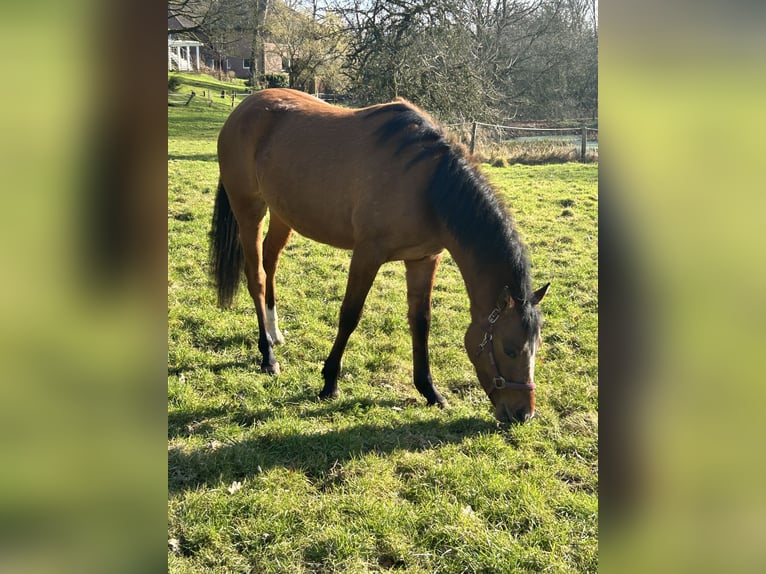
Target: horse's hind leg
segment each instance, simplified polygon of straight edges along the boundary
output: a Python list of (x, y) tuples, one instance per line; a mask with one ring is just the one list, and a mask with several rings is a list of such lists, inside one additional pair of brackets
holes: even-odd
[(247, 280), (248, 289), (254, 302), (259, 331), (258, 347), (262, 355), (261, 371), (272, 374), (279, 374), (280, 370), (273, 351), (273, 341), (267, 330), (265, 296), (266, 274), (263, 267), (262, 244), (262, 233), (263, 219), (266, 213), (266, 205), (260, 200), (249, 205), (250, 213), (240, 216), (240, 238), (245, 257), (245, 272)]
[(428, 344), (431, 316), (431, 296), (436, 271), (440, 262), (441, 254), (414, 261), (405, 261), (407, 285), (408, 311), (408, 320), (412, 337), (413, 359), (413, 373), (414, 383), (419, 392), (426, 398), (429, 405), (437, 404), (443, 407), (447, 403), (433, 385), (430, 369)]
[(284, 337), (279, 328), (276, 307), (275, 276), (280, 256), (290, 237), (292, 230), (289, 226), (276, 216), (272, 211), (270, 215), (269, 229), (263, 244), (263, 264), (266, 275), (265, 296), (266, 309), (265, 310), (266, 328), (274, 344), (284, 344)]

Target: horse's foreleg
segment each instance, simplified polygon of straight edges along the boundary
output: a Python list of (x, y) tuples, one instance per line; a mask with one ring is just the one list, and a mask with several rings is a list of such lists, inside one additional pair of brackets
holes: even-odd
[(247, 216), (243, 216), (240, 226), (240, 239), (243, 247), (245, 258), (245, 272), (247, 279), (248, 290), (254, 302), (259, 331), (258, 347), (262, 355), (261, 371), (271, 374), (279, 374), (280, 370), (273, 351), (273, 341), (267, 330), (265, 295), (266, 274), (263, 267), (262, 246), (262, 227), (266, 209), (265, 204), (255, 208), (255, 212)]
[(341, 359), (349, 338), (358, 324), (366, 298), (380, 267), (384, 261), (377, 256), (374, 248), (366, 249), (358, 245), (352, 256), (345, 295), (341, 306), (338, 331), (334, 344), (322, 370), (324, 381), (324, 386), (318, 397), (323, 399), (336, 397), (338, 393), (337, 381), (341, 366)]
[(426, 398), (429, 405), (437, 404), (442, 407), (446, 405), (446, 401), (434, 386), (430, 369), (428, 344), (431, 316), (431, 296), (436, 271), (440, 262), (441, 254), (414, 261), (405, 261), (407, 285), (408, 311), (408, 320), (412, 337), (413, 359), (413, 375), (415, 387)]
[(269, 229), (263, 244), (263, 263), (266, 276), (265, 296), (266, 310), (266, 328), (274, 344), (284, 344), (284, 337), (278, 326), (278, 318), (276, 308), (275, 277), (280, 256), (290, 237), (292, 230), (288, 225), (278, 218), (272, 212), (270, 218)]

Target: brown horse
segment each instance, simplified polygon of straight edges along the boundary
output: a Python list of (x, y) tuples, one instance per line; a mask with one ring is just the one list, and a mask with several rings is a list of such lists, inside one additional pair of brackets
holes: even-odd
[[(415, 386), (430, 404), (444, 406), (445, 400), (432, 384), (428, 347), (433, 282), (443, 249), (450, 251), (462, 274), (470, 301), (471, 322), (463, 340), (480, 382), (495, 407), (495, 417), (505, 422), (529, 420), (535, 410), (534, 359), (540, 340), (540, 317), (537, 307), (549, 285), (533, 292), (525, 249), (504, 206), (459, 145), (449, 140), (429, 116), (405, 100), (354, 110), (332, 106), (306, 94), (288, 89), (267, 89), (250, 96), (233, 111), (222, 128), (218, 142), (220, 178), (211, 231), (211, 272), (218, 288), (219, 306), (230, 306), (244, 268), (249, 291), (255, 303), (263, 372), (280, 373), (272, 345), (284, 342), (278, 326), (274, 280), (279, 258), (293, 230), (311, 239), (340, 248), (353, 250), (345, 295), (341, 306), (337, 336), (322, 370), (324, 385), (319, 398), (335, 398), (343, 351), (360, 318), (365, 300), (382, 263), (403, 259), (406, 270), (408, 317), (412, 338)], [(270, 213), (269, 231), (262, 242), (262, 224), (268, 209)]]

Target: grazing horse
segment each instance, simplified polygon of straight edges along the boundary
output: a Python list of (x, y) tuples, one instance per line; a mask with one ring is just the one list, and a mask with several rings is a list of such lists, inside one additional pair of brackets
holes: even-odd
[[(445, 400), (434, 386), (430, 370), (428, 345), (434, 277), (444, 248), (449, 251), (460, 269), (470, 301), (471, 322), (463, 340), (480, 382), (495, 408), (495, 417), (502, 422), (525, 421), (535, 415), (534, 364), (540, 341), (541, 318), (537, 307), (549, 285), (533, 291), (526, 251), (503, 204), (460, 145), (450, 140), (427, 114), (405, 100), (355, 110), (335, 107), (309, 95), (288, 89), (265, 89), (250, 96), (234, 109), (222, 128), (218, 140), (220, 176), (211, 229), (211, 273), (217, 286), (219, 306), (230, 307), (244, 268), (248, 288), (254, 302), (259, 329), (258, 347), (262, 355), (262, 371), (279, 374), (273, 346), (284, 341), (277, 323), (275, 278), (279, 258), (293, 230), (311, 239), (353, 252), (335, 341), (322, 370), (324, 382), (319, 398), (336, 398), (343, 351), (360, 318), (365, 299), (383, 262), (403, 260), (406, 270), (408, 318), (412, 339), (414, 385), (430, 405), (445, 406)], [(270, 216), (269, 230), (262, 242), (262, 224), (268, 209)]]

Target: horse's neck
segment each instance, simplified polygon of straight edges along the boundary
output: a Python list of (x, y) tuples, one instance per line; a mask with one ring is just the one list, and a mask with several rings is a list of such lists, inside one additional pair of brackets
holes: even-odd
[(485, 321), (496, 305), (499, 296), (505, 284), (498, 267), (479, 263), (471, 253), (452, 238), (450, 238), (445, 242), (448, 250), (457, 264), (463, 278), (469, 298), (471, 315), (474, 322), (480, 322)]

